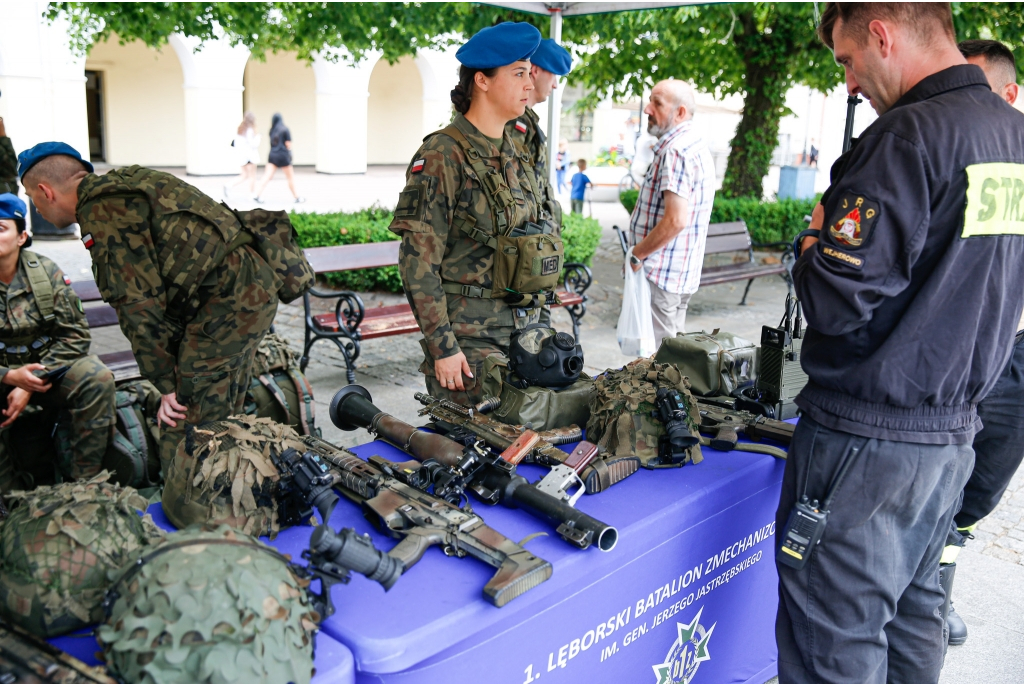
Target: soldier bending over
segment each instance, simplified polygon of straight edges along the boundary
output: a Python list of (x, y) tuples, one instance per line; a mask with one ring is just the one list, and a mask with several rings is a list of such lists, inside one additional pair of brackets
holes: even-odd
[(186, 426), (242, 413), (254, 352), (271, 325), (277, 308), (281, 280), (250, 245), (251, 237), (231, 210), (170, 174), (136, 166), (112, 170), (101, 177), (92, 173), (93, 167), (66, 143), (41, 143), (19, 155), (19, 171), (23, 185), (42, 215), (57, 226), (80, 223), (83, 242), (90, 252), (96, 283), (104, 300), (117, 310), (120, 327), (130, 342), (142, 376), (154, 384), (162, 395), (158, 418), (162, 426), (160, 456), (165, 476)]

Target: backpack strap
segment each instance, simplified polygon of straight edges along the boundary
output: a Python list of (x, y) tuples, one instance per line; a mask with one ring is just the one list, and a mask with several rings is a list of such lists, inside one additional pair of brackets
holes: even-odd
[(55, 321), (56, 317), (54, 313), (54, 297), (53, 286), (49, 276), (35, 253), (22, 249), (21, 262), (25, 269), (32, 293), (36, 304), (45, 322), (49, 324)]
[[(514, 207), (515, 201), (505, 180), (499, 172), (486, 164), (480, 154), (461, 130), (454, 125), (449, 125), (440, 132), (455, 140), (463, 150), (469, 163), (482, 187), (493, 217), (498, 234), (503, 235), (510, 231), (509, 209)], [(473, 221), (464, 221), (464, 225), (460, 227), (470, 238), (496, 249), (494, 238), (476, 229)]]
[(307, 378), (299, 371), (293, 367), (288, 367), (287, 373), (294, 384), (298, 395), (301, 401), (301, 406), (297, 408), (303, 435), (317, 435), (315, 424), (315, 403), (311, 386)]
[[(147, 429), (140, 420), (134, 408), (141, 401), (137, 392), (127, 391), (117, 391), (115, 411), (120, 430), (115, 430), (111, 446), (117, 451), (129, 459), (134, 471), (134, 477), (129, 485), (133, 487), (144, 487), (152, 485), (148, 475), (148, 462), (149, 452), (147, 438)], [(122, 429), (126, 435), (122, 434)]]

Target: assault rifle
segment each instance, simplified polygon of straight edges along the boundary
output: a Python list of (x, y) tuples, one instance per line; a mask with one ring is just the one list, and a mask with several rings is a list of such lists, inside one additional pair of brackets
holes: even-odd
[(750, 440), (759, 441), (765, 438), (788, 445), (790, 444), (795, 429), (794, 425), (734, 408), (733, 398), (702, 398), (697, 398), (697, 405), (700, 418), (699, 431), (713, 435), (708, 444), (714, 449), (725, 451), (737, 449), (766, 453), (781, 458), (786, 458), (786, 451), (773, 446), (742, 443), (738, 442), (738, 434), (742, 431)]
[(0, 683), (116, 683), (101, 668), (88, 666), (79, 660), (16, 626), (0, 621)]
[(579, 441), (583, 438), (582, 430), (576, 425), (544, 432), (535, 432), (522, 426), (509, 425), (490, 418), (484, 413), (500, 406), (500, 398), (492, 397), (472, 408), (464, 407), (452, 401), (439, 399), (419, 392), (414, 397), (425, 407), (418, 414), (431, 417), (439, 428), (455, 440), (466, 443), (466, 436), (471, 435), (485, 442), (490, 448), (500, 451), (514, 450), (527, 443), (529, 448), (521, 458), (527, 463), (535, 463), (551, 467), (553, 472), (567, 476), (567, 470), (557, 468), (564, 465), (575, 471), (586, 486), (587, 494), (599, 492), (635, 473), (640, 467), (640, 460), (634, 457), (619, 458), (609, 462), (596, 457), (596, 447), (591, 443), (582, 441), (577, 449), (594, 450), (595, 456), (586, 461), (577, 459), (577, 450), (570, 455), (556, 446)]
[(444, 436), (420, 430), (384, 412), (373, 405), (368, 391), (360, 386), (348, 384), (335, 395), (330, 405), (332, 423), (344, 430), (365, 429), (400, 449), (422, 463), (411, 468), (407, 464), (395, 465), (409, 473), (409, 483), (415, 487), (432, 490), (433, 494), (456, 506), (463, 503), (467, 491), (483, 502), (522, 508), (557, 525), (557, 533), (569, 543), (584, 549), (595, 543), (603, 551), (610, 551), (617, 542), (617, 530), (577, 510), (567, 500), (576, 501), (566, 491), (577, 478), (574, 467), (579, 468), (596, 456), (597, 447), (589, 443), (582, 443), (570, 454), (561, 451), (565, 468), (551, 473), (534, 486), (516, 472), (516, 466), (536, 443), (537, 433), (521, 436), (500, 455), (489, 450), (482, 440), (465, 446)]
[[(387, 563), (364, 544), (361, 552), (366, 558), (360, 563), (341, 555), (343, 540), (322, 524), (314, 533), (310, 542), (311, 561), (322, 571), (326, 568), (325, 562), (343, 561), (342, 566), (365, 574), (388, 588), (403, 573), (421, 559), (426, 549), (433, 545), (441, 545), (446, 556), (471, 556), (499, 569), (482, 591), (491, 603), (500, 607), (532, 588), (549, 579), (552, 573), (552, 565), (486, 525), (480, 517), (410, 485), (408, 473), (370, 464), (355, 455), (313, 436), (304, 436), (301, 440), (311, 449), (303, 455), (304, 459), (313, 453), (327, 465), (333, 487), (347, 498), (361, 505), (365, 516), (378, 530), (401, 541), (385, 555), (399, 563), (394, 565)], [(308, 498), (314, 498), (321, 484), (313, 480), (305, 493)]]

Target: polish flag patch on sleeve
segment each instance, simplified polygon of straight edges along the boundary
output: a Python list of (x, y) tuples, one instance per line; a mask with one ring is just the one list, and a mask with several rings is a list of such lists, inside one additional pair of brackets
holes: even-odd
[(517, 119), (515, 126), (516, 130), (520, 132), (521, 133), (525, 133), (527, 130), (527, 126), (522, 122), (518, 120)]
[(82, 241), (84, 245), (87, 249), (91, 249), (95, 243), (91, 233), (82, 236)]
[(424, 167), (425, 163), (425, 159), (417, 159), (413, 164), (411, 169), (411, 173), (418, 173), (422, 171)]
[(65, 284), (70, 286), (72, 282), (70, 278), (65, 275), (63, 275), (63, 279), (65, 283)]

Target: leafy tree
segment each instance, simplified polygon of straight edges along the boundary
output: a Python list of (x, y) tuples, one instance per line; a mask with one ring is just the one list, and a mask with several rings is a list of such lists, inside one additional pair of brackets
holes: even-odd
[(369, 51), (379, 51), (391, 63), (422, 48), (441, 48), (462, 42), (462, 36), (501, 21), (530, 21), (542, 26), (546, 24), (546, 18), (474, 3), (356, 2), (50, 2), (46, 11), (50, 21), (62, 15), (69, 19), (71, 45), (80, 52), (86, 52), (92, 44), (116, 34), (121, 43), (139, 40), (151, 47), (161, 47), (174, 32), (207, 40), (220, 37), (248, 48), (256, 59), (261, 59), (267, 52), (296, 51), (300, 58), (310, 60), (318, 53), (333, 59), (359, 60)]
[(780, 120), (786, 112), (785, 95), (792, 85), (800, 82), (826, 92), (841, 81), (842, 75), (828, 50), (815, 38), (815, 11), (812, 3), (733, 3), (587, 16), (566, 23), (568, 39), (580, 46), (584, 62), (573, 77), (594, 90), (596, 96), (639, 97), (661, 79), (672, 77), (693, 81), (699, 89), (721, 96), (738, 93), (745, 101), (742, 116), (733, 141), (722, 192), (730, 196), (761, 196), (763, 176), (767, 173), (777, 141)]
[[(802, 83), (825, 93), (842, 82), (842, 73), (815, 35), (816, 12), (814, 3), (757, 2), (714, 4), (569, 17), (564, 22), (564, 39), (583, 60), (569, 79), (591, 89), (591, 99), (607, 96), (621, 98), (642, 96), (658, 80), (669, 76), (693, 81), (700, 90), (718, 95), (739, 94), (744, 99), (743, 113), (732, 144), (723, 191), (731, 197), (759, 197), (777, 140), (780, 120), (786, 112), (785, 95), (792, 85)], [(547, 18), (476, 3), (300, 2), (153, 2), (56, 2), (48, 4), (48, 17), (66, 16), (70, 19), (72, 43), (84, 52), (94, 41), (116, 34), (123, 43), (137, 39), (157, 48), (175, 31), (204, 39), (220, 37), (245, 46), (259, 59), (268, 51), (293, 50), (306, 60), (320, 53), (332, 58), (358, 60), (369, 51), (380, 51), (390, 63), (421, 48), (445, 48), (484, 27), (504, 20), (529, 21), (546, 31)], [(1017, 3), (974, 3), (952, 3), (958, 38), (994, 38), (1020, 49), (1024, 36), (1024, 5)], [(1019, 73), (1024, 77), (1024, 57), (1018, 63)]]

